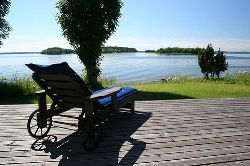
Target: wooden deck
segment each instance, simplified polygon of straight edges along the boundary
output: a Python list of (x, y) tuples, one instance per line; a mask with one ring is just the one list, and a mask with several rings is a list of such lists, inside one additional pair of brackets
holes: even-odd
[[(64, 116), (59, 116), (54, 118), (55, 122), (48, 136), (45, 140), (36, 140), (29, 136), (26, 128), (27, 118), (36, 107), (36, 105), (0, 105), (0, 165), (65, 165), (154, 165), (233, 165), (250, 165), (250, 98), (243, 98), (241, 99), (195, 100), (151, 101), (146, 101), (136, 102), (136, 114), (132, 116), (125, 112), (121, 112), (113, 119), (105, 124), (103, 132), (104, 133), (102, 141), (96, 151), (91, 153), (85, 152), (81, 147), (80, 137), (74, 133), (76, 128), (77, 120), (68, 118)], [(80, 110), (73, 110), (66, 113), (78, 116)], [(56, 123), (56, 121), (70, 123), (70, 125)]]

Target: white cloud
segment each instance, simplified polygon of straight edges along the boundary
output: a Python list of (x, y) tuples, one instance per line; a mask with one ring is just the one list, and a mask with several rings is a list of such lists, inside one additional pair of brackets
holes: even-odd
[(212, 44), (215, 50), (221, 48), (221, 50), (228, 51), (250, 51), (250, 40), (234, 39), (197, 39), (174, 39), (176, 40), (170, 39), (164, 39), (166, 40), (158, 39), (146, 38), (126, 37), (111, 37), (106, 43), (107, 46), (124, 46), (136, 48), (139, 50), (154, 49), (169, 47), (205, 47), (210, 43)]

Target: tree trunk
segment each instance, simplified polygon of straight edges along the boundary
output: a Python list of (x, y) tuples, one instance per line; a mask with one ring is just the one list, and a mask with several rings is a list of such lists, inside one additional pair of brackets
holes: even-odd
[(90, 87), (92, 90), (96, 90), (100, 88), (101, 88), (101, 84), (99, 83), (97, 77), (98, 79), (99, 73), (99, 69), (95, 67), (97, 66), (88, 66), (90, 65), (86, 66), (87, 76), (87, 83)]
[(217, 78), (220, 79), (220, 72), (216, 72)]
[(99, 49), (94, 49), (87, 47), (79, 47), (77, 50), (78, 56), (80, 60), (81, 60), (85, 67), (87, 76), (87, 85), (88, 85), (90, 89), (95, 90), (99, 89), (102, 87), (100, 83), (99, 84), (97, 79), (100, 73), (100, 71), (98, 62), (99, 60), (97, 59), (101, 56), (97, 56), (100, 54), (101, 55), (98, 51), (97, 52), (92, 50), (98, 50)]
[(205, 78), (208, 79), (209, 79), (208, 73), (205, 73)]

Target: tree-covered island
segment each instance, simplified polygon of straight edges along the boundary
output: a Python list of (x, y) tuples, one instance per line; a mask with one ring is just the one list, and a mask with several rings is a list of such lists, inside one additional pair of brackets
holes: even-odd
[(123, 53), (127, 52), (126, 53), (132, 52), (136, 52), (138, 51), (134, 48), (124, 47), (118, 47), (114, 46), (116, 47), (110, 46), (106, 46), (108, 47), (102, 47), (102, 53)]
[[(136, 52), (138, 51), (134, 48), (124, 47), (108, 46), (106, 47), (102, 47), (102, 53), (122, 53), (126, 52), (127, 53), (132, 52)], [(51, 47), (53, 48), (48, 48), (42, 51), (41, 54), (53, 55), (68, 54), (74, 54), (75, 52), (74, 50), (70, 49), (66, 49), (58, 47)]]
[(54, 55), (69, 54), (73, 54), (74, 52), (74, 50), (70, 49), (66, 49), (58, 47), (51, 47), (53, 48), (48, 48), (42, 51), (41, 54)]
[(147, 50), (144, 52), (153, 53), (151, 52), (162, 54), (174, 54), (172, 55), (177, 54), (195, 54), (197, 55), (200, 50), (201, 52), (201, 48), (186, 48), (172, 47), (168, 47), (166, 48), (162, 48), (155, 50)]

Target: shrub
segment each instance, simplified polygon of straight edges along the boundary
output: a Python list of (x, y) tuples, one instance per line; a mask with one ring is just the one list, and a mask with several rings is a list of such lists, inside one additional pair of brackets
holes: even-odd
[(228, 64), (226, 61), (226, 57), (223, 52), (224, 51), (220, 51), (220, 48), (219, 50), (215, 56), (214, 59), (214, 71), (218, 79), (220, 78), (220, 73), (221, 71), (225, 72), (223, 71), (227, 70)]
[(206, 49), (202, 49), (198, 54), (198, 62), (201, 69), (201, 71), (204, 75), (206, 79), (209, 79), (209, 75), (207, 74), (211, 73), (211, 74), (213, 73), (214, 61), (214, 50), (211, 44), (208, 44), (207, 48)]
[(198, 62), (201, 69), (201, 71), (204, 75), (206, 79), (209, 79), (209, 73), (211, 78), (214, 78), (214, 74), (216, 74), (218, 79), (220, 78), (220, 72), (223, 71), (227, 70), (228, 64), (226, 61), (226, 58), (223, 52), (220, 51), (220, 48), (216, 55), (214, 55), (214, 50), (211, 44), (208, 44), (207, 48), (206, 49), (202, 49), (198, 54)]

